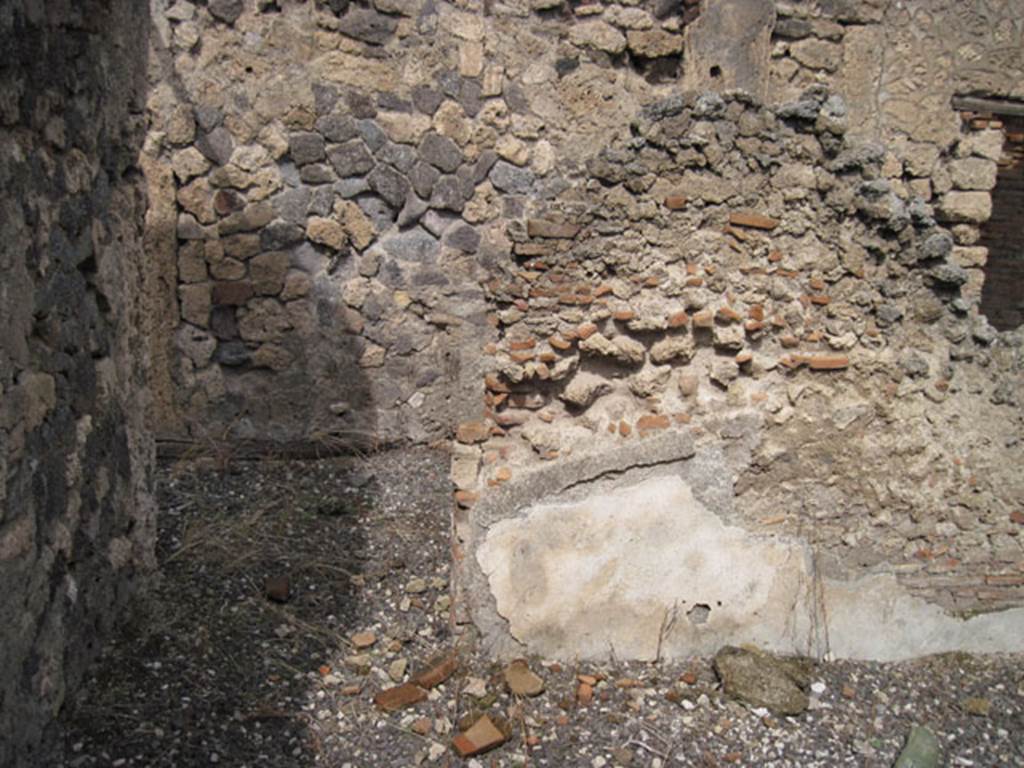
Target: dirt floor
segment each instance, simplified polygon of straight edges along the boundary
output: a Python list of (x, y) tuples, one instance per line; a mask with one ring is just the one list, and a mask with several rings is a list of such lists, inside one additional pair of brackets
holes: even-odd
[[(510, 693), (503, 668), (474, 652), (469, 634), (453, 635), (448, 592), (450, 568), (448, 459), (442, 452), (416, 448), (356, 458), (295, 462), (178, 462), (162, 465), (159, 482), (161, 573), (143, 609), (113, 642), (62, 717), (67, 766), (352, 766), (786, 766), (892, 766), (914, 724), (926, 725), (937, 735), (948, 766), (1024, 766), (1024, 655), (981, 657), (947, 655), (898, 664), (831, 662), (811, 669), (808, 710), (787, 717), (737, 702), (724, 691), (709, 658), (657, 664), (527, 662), (545, 689), (535, 697)], [(423, 699), (393, 712), (382, 712), (375, 696), (428, 670), (449, 671), (456, 670), (436, 687), (402, 689)], [(453, 748), (453, 740), (486, 713), (504, 742), (485, 754), (463, 760)]]

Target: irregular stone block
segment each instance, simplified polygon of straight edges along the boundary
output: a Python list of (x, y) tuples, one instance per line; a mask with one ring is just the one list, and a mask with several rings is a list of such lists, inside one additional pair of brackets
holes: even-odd
[(358, 139), (354, 139), (327, 150), (327, 157), (337, 173), (342, 177), (359, 176), (368, 173), (375, 165), (374, 159), (364, 143)]
[(338, 28), (341, 33), (347, 36), (372, 45), (381, 45), (387, 42), (393, 35), (397, 26), (397, 21), (368, 8), (358, 7), (351, 7), (341, 19)]

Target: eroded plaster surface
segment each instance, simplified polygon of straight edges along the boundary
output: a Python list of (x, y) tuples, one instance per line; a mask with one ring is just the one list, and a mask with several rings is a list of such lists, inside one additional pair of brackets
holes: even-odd
[(507, 620), (509, 635), (532, 652), (555, 658), (618, 658), (650, 660), (716, 652), (722, 645), (750, 643), (779, 652), (888, 661), (953, 650), (992, 652), (1017, 650), (1024, 631), (1024, 610), (1018, 609), (963, 620), (906, 593), (890, 575), (873, 575), (845, 582), (816, 575), (812, 550), (805, 541), (766, 537), (727, 524), (695, 498), (690, 485), (671, 473), (607, 492), (601, 490), (569, 503), (537, 503), (490, 527), (475, 556), (489, 583), (498, 614)]

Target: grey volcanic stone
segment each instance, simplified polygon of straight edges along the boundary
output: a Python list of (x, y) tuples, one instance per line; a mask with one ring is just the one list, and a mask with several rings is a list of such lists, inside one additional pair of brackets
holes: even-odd
[(475, 163), (473, 177), (474, 182), (478, 184), (485, 180), (497, 161), (499, 156), (494, 150), (484, 150), (480, 155)]
[(270, 223), (260, 231), (260, 245), (263, 250), (268, 251), (285, 249), (289, 246), (302, 242), (305, 237), (304, 229), (298, 225), (279, 220)]
[(397, 25), (397, 21), (367, 8), (356, 7), (350, 9), (340, 21), (339, 29), (344, 35), (372, 45), (380, 45), (388, 41), (394, 33)]
[(430, 208), (427, 203), (414, 194), (410, 193), (407, 197), (405, 204), (400, 212), (397, 219), (397, 223), (400, 228), (407, 228), (417, 223)]
[(443, 100), (442, 94), (435, 90), (426, 86), (418, 86), (413, 90), (412, 97), (413, 103), (418, 110), (423, 113), (428, 115), (432, 115), (436, 112)]
[(216, 18), (228, 24), (233, 24), (240, 16), (243, 10), (243, 4), (242, 0), (210, 0), (208, 7), (211, 14)]
[(442, 135), (432, 132), (425, 135), (420, 144), (418, 149), (421, 159), (447, 173), (451, 173), (458, 169), (464, 159), (463, 154), (454, 141)]
[(406, 232), (386, 238), (381, 244), (386, 253), (396, 259), (426, 263), (433, 263), (439, 251), (439, 245), (437, 240), (422, 228), (417, 227)]
[(388, 143), (388, 139), (387, 135), (379, 125), (373, 119), (361, 119), (356, 124), (358, 135), (361, 137), (372, 152), (376, 153)]
[(313, 163), (302, 167), (299, 173), (301, 181), (306, 184), (319, 185), (332, 183), (338, 179), (330, 166), (324, 163)]
[(415, 149), (407, 145), (388, 142), (380, 151), (376, 153), (379, 160), (386, 163), (390, 164), (402, 173), (407, 174), (417, 162), (417, 154)]
[(454, 176), (447, 175), (440, 178), (434, 186), (430, 201), (431, 208), (447, 209), (456, 212), (461, 212), (465, 206), (465, 199), (460, 181)]
[(316, 130), (328, 141), (336, 143), (343, 143), (355, 138), (359, 135), (356, 122), (350, 117), (345, 115), (331, 114), (318, 119), (315, 124)]
[(375, 161), (363, 142), (358, 139), (354, 139), (339, 146), (331, 148), (327, 154), (332, 165), (341, 177), (358, 176), (366, 174), (374, 167)]
[(336, 193), (341, 197), (347, 199), (354, 197), (369, 190), (369, 185), (364, 177), (349, 177), (336, 182), (333, 188)]
[(216, 360), (222, 365), (230, 367), (236, 367), (244, 365), (249, 362), (250, 356), (249, 350), (245, 343), (240, 341), (227, 341), (219, 345), (215, 356)]
[(371, 189), (379, 194), (394, 208), (399, 208), (403, 205), (410, 190), (410, 185), (407, 179), (389, 165), (380, 164), (375, 167), (368, 177), (368, 181)]
[(301, 187), (293, 189), (288, 189), (275, 195), (272, 199), (272, 204), (277, 215), (289, 223), (300, 224), (304, 222), (308, 211), (312, 194), (308, 188)]
[(514, 194), (528, 194), (533, 187), (534, 175), (529, 169), (517, 167), (503, 160), (498, 160), (489, 174), (490, 180), (494, 187), (501, 191)]
[(219, 165), (224, 165), (230, 160), (234, 147), (234, 141), (229, 131), (221, 125), (204, 135), (196, 142), (195, 146), (207, 159)]
[(221, 124), (223, 117), (223, 112), (220, 107), (209, 105), (202, 105), (195, 108), (195, 118), (201, 130), (208, 133)]
[(418, 162), (411, 170), (409, 174), (409, 179), (413, 187), (418, 195), (423, 198), (430, 198), (434, 185), (440, 177), (440, 172), (433, 167), (423, 162)]
[(476, 253), (479, 248), (481, 240), (481, 235), (472, 227), (466, 224), (461, 224), (450, 229), (446, 234), (444, 240), (445, 244), (467, 253)]
[(318, 133), (303, 132), (295, 133), (288, 137), (288, 151), (297, 166), (302, 166), (321, 161), (328, 156), (324, 151), (324, 137)]

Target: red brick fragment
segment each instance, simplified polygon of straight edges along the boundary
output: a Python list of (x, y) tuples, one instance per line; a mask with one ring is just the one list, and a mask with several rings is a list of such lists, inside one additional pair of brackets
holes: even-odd
[(673, 195), (669, 195), (665, 197), (664, 202), (665, 207), (671, 210), (680, 210), (686, 207), (688, 199), (685, 195), (677, 194)]
[(636, 315), (632, 310), (626, 309), (624, 310), (619, 310), (612, 313), (612, 318), (617, 321), (624, 322), (634, 319)]
[(378, 709), (384, 712), (393, 712), (420, 702), (427, 698), (427, 694), (424, 689), (413, 683), (404, 683), (404, 684), (380, 691), (374, 697), (374, 702)]
[(668, 416), (661, 414), (650, 414), (642, 416), (638, 420), (635, 427), (642, 432), (666, 429), (671, 425)]
[(689, 321), (689, 316), (686, 311), (682, 310), (677, 312), (670, 314), (667, 321), (670, 328), (677, 328), (685, 326)]
[(815, 356), (808, 359), (809, 366), (813, 370), (838, 370), (847, 368), (849, 365), (849, 358), (845, 355), (829, 355), (825, 356)]
[(730, 307), (724, 306), (718, 309), (716, 313), (716, 317), (719, 321), (726, 322), (737, 322), (742, 319), (742, 315)]
[(577, 327), (576, 332), (577, 338), (584, 340), (588, 338), (598, 331), (597, 326), (593, 323), (586, 323)]
[(488, 752), (505, 743), (506, 736), (490, 718), (485, 715), (478, 720), (466, 731), (453, 738), (452, 745), (461, 758), (468, 758)]
[(485, 376), (485, 385), (488, 390), (499, 393), (508, 393), (509, 391), (507, 385), (503, 383), (497, 375), (492, 373)]
[(534, 348), (536, 344), (536, 340), (532, 338), (527, 339), (513, 339), (508, 341), (508, 348), (511, 350), (526, 350)]
[(733, 225), (765, 230), (771, 230), (777, 227), (779, 223), (778, 221), (769, 217), (760, 214), (749, 212), (735, 212), (730, 214), (729, 219), (729, 223)]
[(453, 653), (433, 661), (428, 667), (413, 678), (412, 682), (421, 687), (427, 689), (435, 687), (446, 681), (453, 674), (457, 671), (459, 664), (457, 656)]
[(547, 340), (550, 346), (560, 351), (568, 351), (572, 346), (571, 342), (564, 339), (559, 335), (557, 334), (552, 336)]

